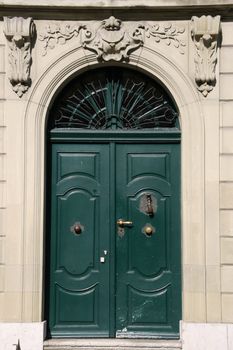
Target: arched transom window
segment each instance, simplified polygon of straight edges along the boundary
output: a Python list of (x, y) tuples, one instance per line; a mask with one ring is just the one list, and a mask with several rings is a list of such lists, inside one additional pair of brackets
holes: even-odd
[(178, 113), (174, 103), (167, 92), (162, 85), (152, 79), (137, 71), (132, 70), (119, 67), (106, 67), (86, 72), (72, 80), (60, 93), (57, 97), (51, 112), (52, 116), (51, 121), (51, 128), (66, 128), (97, 129), (102, 130), (109, 129), (113, 130), (122, 129), (126, 130), (137, 129), (175, 128), (178, 124)]

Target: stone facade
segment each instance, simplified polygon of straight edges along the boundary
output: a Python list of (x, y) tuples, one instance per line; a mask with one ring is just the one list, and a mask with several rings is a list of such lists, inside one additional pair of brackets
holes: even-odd
[[(39, 0), (35, 3), (29, 0), (15, 2), (8, 0), (0, 3), (0, 235), (0, 344), (4, 344), (4, 350), (10, 350), (20, 340), (21, 350), (42, 350), (44, 322), (43, 308), (44, 278), (44, 165), (46, 117), (53, 97), (66, 80), (89, 68), (111, 64), (130, 66), (160, 80), (171, 93), (179, 109), (182, 134), (182, 249), (183, 315), (181, 329), (181, 338), (184, 350), (233, 349), (233, 135), (233, 1), (205, 1), (201, 6), (195, 1), (148, 1), (146, 6), (139, 0), (118, 1), (47, 1)], [(205, 341), (196, 341), (200, 333)], [(35, 339), (35, 343), (27, 341), (29, 337)]]

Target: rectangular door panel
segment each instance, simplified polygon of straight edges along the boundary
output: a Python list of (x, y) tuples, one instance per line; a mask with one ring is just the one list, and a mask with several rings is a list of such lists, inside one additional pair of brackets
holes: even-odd
[(87, 145), (76, 144), (66, 145), (53, 144), (52, 149), (53, 164), (52, 169), (52, 199), (50, 262), (50, 331), (52, 336), (105, 337), (109, 336), (109, 263), (107, 257), (104, 264), (100, 262), (100, 257), (109, 245), (109, 233), (108, 220), (104, 219), (109, 215), (109, 150), (108, 145), (99, 145), (95, 144)]
[(132, 225), (118, 225), (118, 232), (116, 242), (117, 265), (116, 270), (116, 328), (118, 337), (138, 336), (179, 337), (179, 321), (181, 317), (181, 287), (180, 264), (180, 180), (179, 145), (137, 144), (124, 145), (119, 143), (116, 147), (116, 166), (118, 173), (116, 184), (116, 207), (117, 217), (127, 221), (132, 221)]

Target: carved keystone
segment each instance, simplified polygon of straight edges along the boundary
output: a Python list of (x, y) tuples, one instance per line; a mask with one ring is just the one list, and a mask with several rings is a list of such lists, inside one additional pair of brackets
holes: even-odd
[(31, 52), (32, 42), (35, 31), (35, 26), (31, 17), (25, 19), (21, 17), (4, 17), (4, 33), (8, 41), (8, 58), (10, 67), (8, 76), (14, 90), (20, 98), (25, 93), (31, 84), (30, 73), (31, 61)]
[(215, 72), (217, 60), (217, 56), (218, 38), (220, 30), (220, 16), (215, 16), (215, 17), (203, 15), (199, 18), (195, 16), (192, 17), (191, 22), (191, 34), (196, 48), (195, 59), (195, 80), (199, 91), (206, 97), (210, 91), (212, 91), (216, 83), (216, 76)]
[(135, 50), (139, 47), (143, 45), (144, 39), (143, 26), (137, 25), (131, 28), (126, 28), (122, 25), (122, 21), (112, 16), (107, 19), (102, 21), (99, 27), (96, 31), (91, 33), (89, 29), (83, 30), (81, 40), (83, 47), (90, 50), (95, 52), (97, 56), (97, 59), (105, 61), (113, 60), (118, 61), (123, 60), (127, 60), (129, 56), (129, 53)]

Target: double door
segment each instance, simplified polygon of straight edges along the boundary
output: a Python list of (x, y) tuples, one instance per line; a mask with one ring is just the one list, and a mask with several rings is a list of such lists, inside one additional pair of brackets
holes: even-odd
[(54, 337), (177, 337), (179, 333), (179, 321), (181, 317), (180, 235), (180, 167), (179, 144), (158, 144), (111, 142), (107, 143), (52, 143), (50, 234), (48, 246), (48, 272), (47, 297), (49, 333)]

